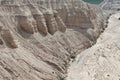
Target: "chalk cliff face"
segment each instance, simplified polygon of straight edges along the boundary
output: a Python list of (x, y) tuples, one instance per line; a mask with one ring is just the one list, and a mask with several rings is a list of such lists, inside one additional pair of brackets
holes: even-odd
[(99, 35), (101, 30), (104, 28), (103, 23), (103, 21), (100, 16), (87, 4), (81, 1), (77, 0), (1, 0), (0, 3), (0, 80), (62, 80), (67, 72), (67, 68), (70, 58), (72, 58), (78, 53), (91, 46), (94, 41), (95, 43), (95, 41)]

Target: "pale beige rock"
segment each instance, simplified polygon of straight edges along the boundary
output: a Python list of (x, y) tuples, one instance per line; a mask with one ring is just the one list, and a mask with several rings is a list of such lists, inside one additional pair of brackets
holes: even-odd
[(54, 16), (58, 26), (58, 30), (62, 31), (63, 32), (67, 31), (66, 30), (66, 26), (64, 22), (62, 20), (58, 14), (58, 12), (56, 11), (54, 11)]
[[(88, 35), (92, 37), (95, 35), (91, 35), (92, 31), (99, 35), (101, 33), (98, 33), (101, 28), (100, 26), (101, 22), (100, 23), (101, 17), (96, 16), (89, 15), (91, 10), (87, 4), (82, 1), (78, 0), (4, 0), (0, 1), (0, 22), (4, 25), (0, 25), (1, 26), (3, 26), (3, 28), (8, 30), (8, 32), (7, 32), (3, 30), (0, 31), (5, 34), (2, 36), (1, 40), (3, 40), (4, 45), (0, 45), (0, 80), (63, 80), (66, 75), (68, 66), (71, 58), (75, 56), (75, 55), (91, 46), (92, 42), (93, 42), (89, 37), (84, 34), (89, 28), (93, 30), (88, 31)], [(46, 36), (41, 35), (41, 33), (45, 34)], [(57, 10), (57, 14), (53, 12)], [(84, 31), (82, 30), (85, 29)]]
[(44, 15), (45, 17), (48, 30), (49, 33), (53, 35), (58, 29), (58, 26), (55, 19), (54, 14), (52, 10), (47, 10)]
[(117, 19), (120, 17), (120, 13), (116, 13), (118, 14), (113, 14), (110, 18), (109, 20), (108, 27), (105, 31), (98, 39), (96, 44), (90, 48), (84, 51), (76, 57), (75, 63), (74, 61), (69, 68), (68, 72), (68, 76), (66, 80), (94, 80), (92, 79), (99, 80), (118, 80), (120, 79), (119, 74), (120, 76), (120, 59), (119, 61), (120, 45), (119, 43), (120, 39), (120, 20)]
[[(18, 44), (17, 46), (16, 41), (12, 34), (13, 34), (10, 30), (6, 29), (2, 31), (2, 36), (6, 43), (6, 45), (8, 45), (10, 47), (14, 48), (18, 48)], [(3, 42), (2, 43), (3, 45)]]
[(17, 16), (18, 20), (18, 23), (21, 28), (25, 31), (32, 34), (35, 32), (36, 21), (35, 23), (34, 19), (30, 18), (27, 18), (30, 16)]
[(48, 33), (48, 31), (45, 18), (43, 14), (38, 8), (38, 7), (33, 6), (35, 5), (30, 5), (30, 7), (29, 7), (32, 13), (34, 18), (35, 18), (37, 25), (38, 30), (39, 32), (44, 34), (47, 35)]

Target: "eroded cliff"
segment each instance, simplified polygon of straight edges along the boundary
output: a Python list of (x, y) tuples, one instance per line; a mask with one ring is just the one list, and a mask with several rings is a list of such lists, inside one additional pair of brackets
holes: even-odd
[(98, 16), (97, 14), (89, 5), (81, 1), (77, 0), (1, 0), (0, 3), (0, 57), (0, 80), (62, 80), (67, 72), (67, 67), (71, 57), (73, 59), (77, 52), (78, 53), (91, 46), (96, 40), (100, 33), (100, 32), (104, 27), (103, 21), (100, 14)]

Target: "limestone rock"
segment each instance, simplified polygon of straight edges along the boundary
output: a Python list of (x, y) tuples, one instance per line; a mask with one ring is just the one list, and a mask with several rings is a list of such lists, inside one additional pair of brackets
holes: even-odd
[(0, 44), (3, 45), (3, 41), (0, 37)]
[(34, 27), (36, 26), (36, 22), (32, 19), (30, 19), (26, 16), (17, 16), (18, 20), (18, 23), (21, 28), (25, 31), (29, 33), (33, 33), (32, 34), (35, 32), (35, 28)]
[[(2, 36), (6, 43), (6, 45), (8, 45), (10, 47), (14, 48), (18, 48), (18, 44), (17, 46), (16, 41), (12, 34), (14, 34), (9, 30), (7, 29), (2, 31)], [(3, 44), (3, 43), (2, 42), (2, 44)]]
[[(21, 6), (17, 5), (14, 10), (16, 16), (15, 16), (17, 20), (17, 24), (19, 28), (20, 26), (20, 28), (28, 33), (31, 33), (32, 34), (37, 31), (37, 27), (36, 22), (32, 16), (32, 15), (29, 9), (27, 9), (29, 8), (25, 6), (23, 7), (19, 7)], [(23, 11), (26, 10), (26, 12)]]
[(43, 14), (38, 8), (39, 7), (33, 7), (35, 6), (31, 5), (29, 7), (32, 13), (32, 14), (36, 21), (38, 30), (39, 32), (44, 34), (47, 35), (48, 33), (48, 31), (45, 18)]
[(66, 30), (66, 26), (64, 22), (62, 20), (60, 16), (59, 16), (57, 11), (54, 11), (54, 16), (58, 26), (58, 30), (61, 30), (59, 31), (65, 32)]
[(98, 39), (96, 44), (94, 45), (90, 48), (84, 51), (77, 56), (75, 60), (71, 65), (69, 68), (68, 72), (68, 76), (66, 80), (94, 80), (92, 79), (98, 80), (102, 79), (103, 80), (115, 80), (120, 79), (119, 75), (120, 70), (120, 66), (119, 62), (120, 63), (119, 59), (120, 45), (119, 40), (120, 42), (120, 21), (117, 19), (120, 17), (120, 13), (116, 13), (118, 14), (114, 14), (110, 17), (107, 29), (102, 34)]
[(58, 29), (58, 26), (55, 19), (54, 14), (52, 10), (47, 10), (45, 14), (44, 13), (45, 17), (48, 30), (49, 33), (53, 35)]
[[(3, 41), (3, 45), (0, 45), (0, 80), (62, 80), (66, 76), (67, 70), (70, 60), (71, 55), (75, 56), (92, 45), (90, 43), (97, 39), (95, 37), (98, 32), (101, 28), (101, 17), (98, 17), (97, 13), (95, 11), (95, 15), (92, 15), (92, 8), (87, 4), (80, 0), (0, 0), (0, 21), (3, 25), (0, 24), (4, 29), (0, 30), (1, 35), (0, 39)], [(42, 36), (41, 33), (45, 35), (46, 36)], [(88, 38), (92, 36), (92, 39)], [(85, 35), (86, 32), (88, 36)], [(95, 35), (91, 35), (94, 34), (95, 32)], [(16, 48), (14, 49), (11, 48)]]

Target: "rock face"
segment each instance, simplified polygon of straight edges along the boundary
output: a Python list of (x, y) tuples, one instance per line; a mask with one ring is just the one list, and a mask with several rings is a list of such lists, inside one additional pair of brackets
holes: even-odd
[(53, 35), (58, 29), (58, 26), (54, 16), (54, 13), (52, 11), (48, 10), (47, 10), (45, 14), (46, 24), (47, 24), (48, 32)]
[[(32, 25), (36, 23), (33, 19), (29, 19), (27, 16), (17, 16), (18, 17), (18, 23), (21, 29), (29, 33), (32, 33), (33, 34), (34, 33), (34, 26), (36, 26), (36, 25)], [(32, 23), (34, 23), (32, 24)]]
[(54, 11), (54, 16), (58, 26), (58, 30), (62, 32), (65, 32), (66, 30), (66, 26), (64, 22), (62, 20), (57, 11)]
[(104, 28), (102, 18), (87, 4), (82, 1), (78, 0), (0, 0), (0, 80), (62, 80), (67, 72), (68, 62), (69, 64), (70, 59), (76, 55), (77, 53), (82, 51), (91, 46), (92, 44), (100, 34), (100, 30)]
[[(9, 30), (3, 30), (2, 35), (2, 36), (4, 40), (5, 41), (7, 42), (5, 43), (13, 48), (18, 48), (18, 45), (16, 43), (14, 36), (13, 36), (11, 31)], [(3, 44), (3, 43), (2, 42), (2, 44)]]

